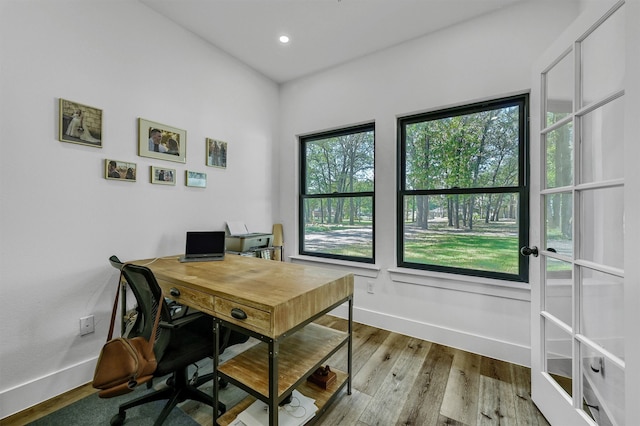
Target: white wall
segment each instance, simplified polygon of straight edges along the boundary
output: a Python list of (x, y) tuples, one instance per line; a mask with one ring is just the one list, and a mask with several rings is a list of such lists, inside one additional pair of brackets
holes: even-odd
[[(395, 260), (396, 136), (396, 116), (522, 92), (529, 90), (532, 63), (551, 42), (579, 14), (576, 2), (526, 2), (309, 77), (284, 84), (281, 90), (281, 140), (280, 163), (293, 166), (280, 169), (280, 210), (285, 229), (287, 255), (296, 255), (297, 192), (298, 135), (370, 121), (376, 122), (376, 269), (364, 268), (357, 270), (354, 316), (358, 321), (528, 366), (530, 359), (529, 286), (432, 273), (414, 273), (397, 269)], [(367, 281), (374, 281), (374, 295), (366, 292)], [(295, 262), (309, 262), (308, 258), (294, 257)]]
[[(0, 419), (91, 380), (96, 358), (106, 335), (117, 275), (106, 259), (114, 253), (124, 260), (182, 253), (186, 229), (223, 229), (226, 220), (243, 220), (254, 231), (270, 231), (278, 205), (276, 140), (279, 86), (135, 1), (29, 0), (0, 0), (0, 287), (3, 295), (0, 328)], [(103, 149), (57, 141), (58, 97), (103, 109)], [(187, 130), (187, 164), (167, 162), (137, 156), (137, 121), (139, 117)], [(138, 163), (137, 183), (104, 180), (104, 158)], [(223, 140), (230, 144), (227, 170), (205, 167), (205, 136)], [(178, 170), (176, 187), (149, 184), (149, 165), (164, 166)], [(186, 169), (208, 173), (208, 188), (186, 188), (183, 182)], [(95, 314), (96, 333), (79, 337), (79, 317)]]

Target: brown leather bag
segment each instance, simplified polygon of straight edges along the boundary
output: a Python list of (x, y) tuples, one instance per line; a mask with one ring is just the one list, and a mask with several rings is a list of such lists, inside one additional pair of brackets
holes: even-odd
[[(157, 363), (153, 349), (153, 345), (157, 331), (162, 305), (158, 307), (150, 342), (143, 337), (125, 338), (120, 337), (112, 339), (114, 325), (120, 288), (118, 288), (116, 294), (107, 341), (103, 347), (94, 372), (93, 387), (101, 390), (97, 395), (102, 398), (110, 398), (131, 392), (140, 384), (145, 383), (151, 380), (156, 369)], [(163, 301), (162, 292), (159, 300)]]

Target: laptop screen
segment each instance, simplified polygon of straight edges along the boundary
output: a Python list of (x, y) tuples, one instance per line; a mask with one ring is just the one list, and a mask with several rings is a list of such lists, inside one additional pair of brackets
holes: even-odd
[(185, 257), (196, 257), (209, 256), (224, 255), (225, 249), (225, 231), (199, 231), (201, 232), (188, 231), (186, 235), (186, 240)]

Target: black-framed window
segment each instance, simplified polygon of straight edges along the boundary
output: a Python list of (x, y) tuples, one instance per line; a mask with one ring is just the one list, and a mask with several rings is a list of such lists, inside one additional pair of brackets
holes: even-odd
[(375, 124), (371, 123), (352, 127), (300, 137), (300, 175), (299, 216), (299, 254), (371, 263), (375, 262), (374, 247), (375, 216), (374, 211), (374, 166)]
[(399, 118), (398, 129), (397, 262), (398, 266), (524, 282), (528, 282), (528, 260), (518, 252), (521, 247), (528, 245), (529, 214), (528, 159), (528, 94), (521, 95)]

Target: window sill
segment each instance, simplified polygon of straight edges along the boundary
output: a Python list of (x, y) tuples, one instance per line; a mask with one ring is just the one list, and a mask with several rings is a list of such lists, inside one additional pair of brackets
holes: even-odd
[(392, 281), (396, 282), (433, 287), (465, 292), (518, 300), (525, 301), (531, 301), (531, 285), (527, 283), (515, 283), (493, 279), (450, 274), (431, 271), (427, 271), (404, 268), (390, 268), (388, 271)]
[(306, 262), (322, 264), (333, 268), (347, 271), (352, 273), (355, 275), (371, 278), (377, 278), (380, 271), (380, 267), (376, 265), (332, 259), (313, 257), (314, 256), (293, 255), (288, 258), (294, 263)]

